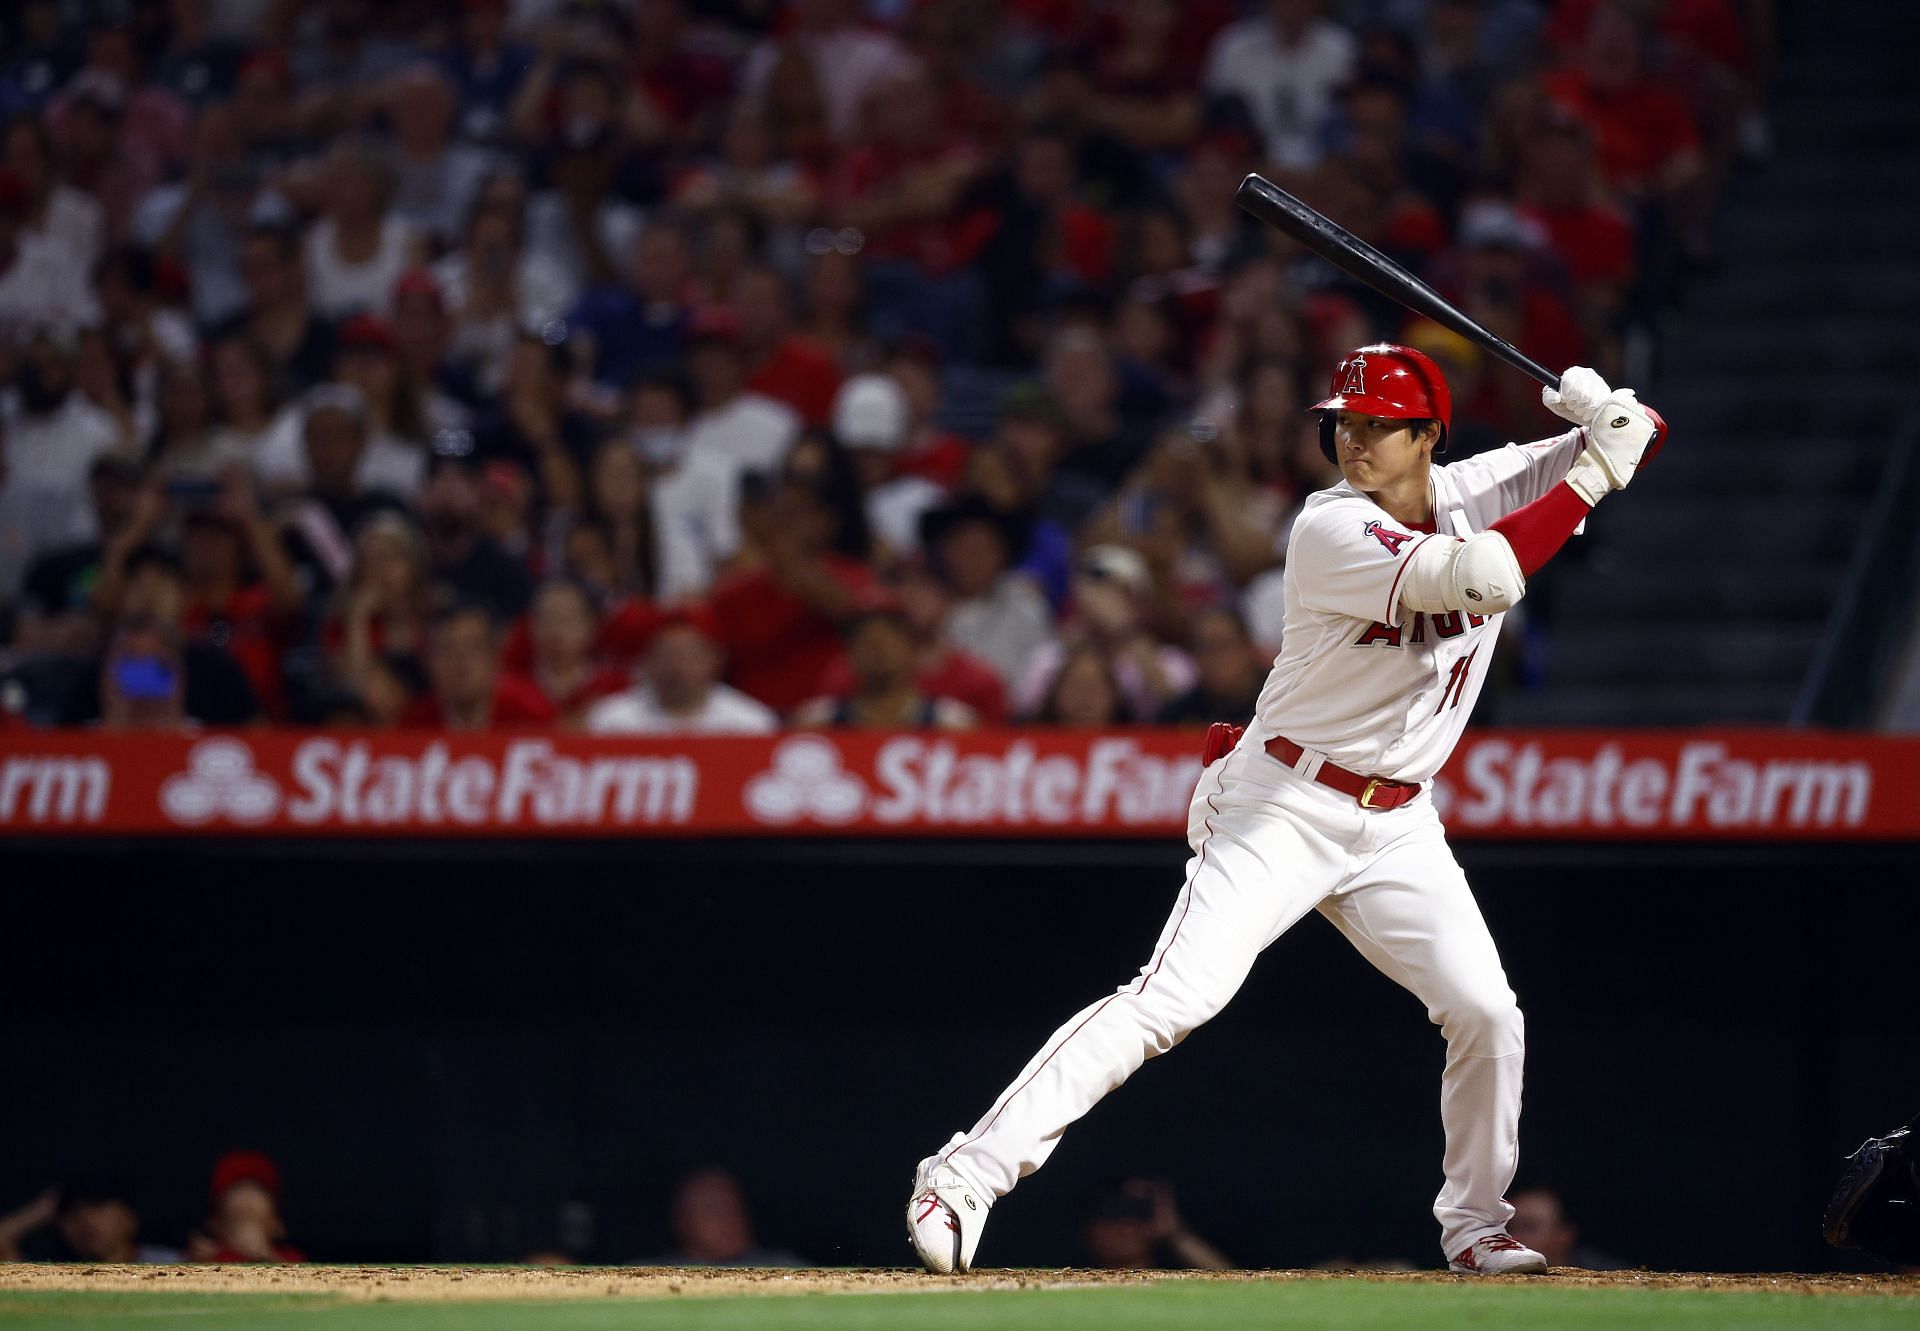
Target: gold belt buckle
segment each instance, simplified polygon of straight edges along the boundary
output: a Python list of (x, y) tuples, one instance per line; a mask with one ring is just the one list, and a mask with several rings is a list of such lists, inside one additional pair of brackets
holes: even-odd
[(1373, 778), (1368, 781), (1359, 798), (1359, 805), (1364, 809), (1371, 809), (1376, 807), (1371, 801), (1376, 789), (1384, 783), (1382, 778)]

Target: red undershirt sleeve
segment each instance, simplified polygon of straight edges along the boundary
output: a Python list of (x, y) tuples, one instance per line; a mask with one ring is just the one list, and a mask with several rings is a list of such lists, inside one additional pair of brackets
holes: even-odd
[(1586, 501), (1568, 485), (1563, 482), (1556, 485), (1545, 495), (1494, 522), (1489, 529), (1502, 535), (1513, 550), (1524, 576), (1530, 578), (1556, 554), (1591, 510)]

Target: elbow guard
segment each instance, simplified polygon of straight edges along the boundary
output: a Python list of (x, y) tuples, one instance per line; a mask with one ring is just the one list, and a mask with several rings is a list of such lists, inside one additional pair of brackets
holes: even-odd
[(1403, 608), (1433, 613), (1460, 611), (1489, 615), (1510, 609), (1525, 593), (1525, 578), (1512, 548), (1502, 534), (1490, 530), (1462, 539), (1441, 538), (1424, 541), (1411, 552), (1400, 599)]

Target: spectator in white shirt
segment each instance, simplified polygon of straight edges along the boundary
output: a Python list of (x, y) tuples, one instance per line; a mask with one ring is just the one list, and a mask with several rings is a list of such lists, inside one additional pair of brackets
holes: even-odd
[(1321, 155), (1318, 132), (1330, 113), (1335, 92), (1349, 80), (1357, 58), (1357, 41), (1346, 29), (1319, 16), (1319, 0), (1268, 0), (1266, 14), (1244, 20), (1222, 30), (1212, 44), (1203, 81), (1206, 91), (1218, 97), (1239, 97), (1262, 137), (1268, 159), (1285, 168), (1302, 171), (1315, 165)]
[(648, 499), (654, 545), (654, 598), (667, 603), (704, 595), (722, 565), (738, 550), (741, 539), (738, 511), (740, 472), (720, 459), (695, 455), (687, 448), (687, 425), (693, 406), (692, 389), (684, 377), (670, 370), (644, 374), (633, 390), (631, 444), (652, 473)]
[[(829, 124), (834, 137), (844, 144), (856, 138), (863, 104), (869, 91), (891, 77), (912, 76), (919, 70), (913, 55), (891, 35), (864, 25), (859, 0), (804, 0), (795, 6), (798, 21), (784, 44), (810, 61), (827, 105)], [(783, 44), (769, 41), (754, 50), (747, 60), (741, 83), (751, 96), (760, 96), (783, 52)]]
[(1023, 678), (1031, 657), (1054, 642), (1052, 618), (1046, 598), (1027, 576), (1011, 568), (1020, 546), (1015, 524), (980, 497), (971, 495), (924, 515), (921, 528), (922, 539), (954, 601), (946, 626), (946, 641), (990, 663), (1009, 685)]
[(54, 328), (34, 332), (21, 352), (14, 378), (14, 390), (4, 406), (4, 469), (0, 471), (0, 599), (10, 598), (33, 556), (56, 546), (86, 540), (96, 535), (88, 483), (93, 464), (103, 453), (128, 451), (134, 443), (110, 415), (75, 387), (74, 345), (71, 334)]
[(455, 239), (463, 226), (472, 201), (493, 162), (484, 150), (452, 140), (458, 101), (453, 88), (438, 67), (423, 60), (398, 74), (388, 89), (387, 112), (393, 129), (398, 183), (393, 199), (394, 212), (421, 232), (447, 243)]
[(911, 425), (909, 402), (904, 388), (891, 375), (876, 373), (855, 376), (843, 385), (834, 403), (833, 426), (836, 437), (850, 451), (863, 492), (869, 525), (891, 556), (907, 556), (919, 550), (919, 527), (922, 516), (945, 499), (945, 489), (927, 477), (901, 473), (899, 459), (908, 442)]
[(387, 313), (396, 281), (420, 258), (421, 247), (411, 222), (389, 210), (396, 179), (392, 161), (374, 144), (348, 142), (335, 146), (326, 163), (323, 195), (325, 211), (306, 236), (306, 266), (311, 304), (321, 315), (337, 320), (358, 312)]
[(450, 356), (472, 374), (479, 388), (490, 393), (500, 390), (515, 342), (523, 332), (540, 330), (564, 317), (577, 292), (565, 272), (548, 257), (525, 247), (525, 191), (516, 177), (502, 176), (486, 181), (477, 194), (466, 223), (464, 245), (434, 265), (432, 271), (454, 325)]
[(86, 273), (104, 249), (105, 227), (103, 208), (85, 193), (59, 180), (51, 140), (46, 126), (38, 116), (20, 116), (7, 124), (4, 140), (4, 166), (15, 175), (27, 194), (27, 207), (22, 229), (27, 236), (44, 241), (61, 250), (68, 261)]
[(691, 607), (673, 614), (654, 634), (647, 656), (645, 681), (625, 693), (599, 701), (588, 712), (584, 727), (593, 734), (764, 734), (778, 729), (778, 718), (767, 706), (719, 682), (723, 658), (709, 612)]
[(687, 363), (698, 411), (688, 425), (685, 447), (691, 457), (722, 462), (739, 472), (771, 473), (777, 470), (800, 433), (801, 420), (788, 405), (745, 388), (746, 369), (739, 344), (740, 326), (730, 311), (711, 308), (696, 316), (690, 331)]
[(48, 243), (29, 229), (30, 197), (19, 176), (0, 165), (0, 340), (22, 340), (30, 330), (58, 322), (91, 323), (98, 317), (97, 306), (88, 285), (86, 268), (74, 261), (66, 248)]

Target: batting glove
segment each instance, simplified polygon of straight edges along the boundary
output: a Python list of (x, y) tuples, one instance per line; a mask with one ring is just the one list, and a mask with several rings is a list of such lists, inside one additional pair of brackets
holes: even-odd
[(1543, 385), (1541, 397), (1544, 407), (1576, 425), (1591, 426), (1596, 422), (1602, 405), (1613, 391), (1597, 372), (1587, 367), (1574, 366), (1563, 372), (1558, 390)]

